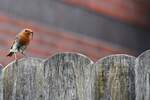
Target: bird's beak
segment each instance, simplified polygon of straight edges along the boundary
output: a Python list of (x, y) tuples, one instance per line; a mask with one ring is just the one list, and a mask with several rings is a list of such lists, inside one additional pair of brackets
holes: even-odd
[(33, 32), (31, 32), (31, 39), (33, 39)]

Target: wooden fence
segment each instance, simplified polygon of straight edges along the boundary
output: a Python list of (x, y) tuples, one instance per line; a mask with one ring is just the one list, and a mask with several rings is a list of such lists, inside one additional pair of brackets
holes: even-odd
[(95, 63), (92, 60), (85, 56), (77, 53), (59, 53), (45, 60), (37, 58), (29, 58), (31, 57), (21, 59), (15, 62), (15, 61), (11, 63), (3, 69), (2, 69), (0, 77), (0, 100), (150, 100), (150, 50), (145, 52), (136, 58), (132, 56), (123, 54), (110, 55), (99, 60)]

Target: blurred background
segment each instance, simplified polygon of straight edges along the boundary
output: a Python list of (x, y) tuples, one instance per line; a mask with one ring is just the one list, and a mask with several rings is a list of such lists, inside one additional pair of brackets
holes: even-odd
[[(31, 43), (26, 52), (27, 55), (36, 57), (45, 58), (54, 54), (57, 52), (78, 52), (86, 55), (90, 57), (93, 61), (97, 61), (100, 58), (111, 54), (122, 53), (130, 54), (136, 56), (150, 47), (150, 0), (0, 0), (0, 64), (6, 65), (14, 59), (14, 57), (10, 58), (7, 58), (6, 55), (7, 54), (16, 34), (20, 31), (25, 28), (29, 28), (33, 29), (34, 33), (34, 39)], [(20, 54), (19, 57), (23, 57)]]

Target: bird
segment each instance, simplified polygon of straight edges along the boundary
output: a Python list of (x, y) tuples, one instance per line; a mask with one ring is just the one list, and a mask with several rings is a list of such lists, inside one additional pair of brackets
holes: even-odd
[(31, 42), (29, 41), (33, 39), (33, 33), (32, 29), (26, 28), (24, 29), (16, 35), (16, 36), (15, 40), (14, 40), (12, 45), (10, 49), (8, 54), (6, 55), (9, 57), (13, 56), (14, 54), (15, 56), (15, 61), (17, 58), (16, 53), (20, 52), (22, 55), (26, 56), (24, 53), (24, 52), (29, 44)]

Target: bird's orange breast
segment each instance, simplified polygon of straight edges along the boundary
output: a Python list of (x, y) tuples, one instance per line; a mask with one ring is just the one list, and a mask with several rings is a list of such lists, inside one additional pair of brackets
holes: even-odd
[(29, 37), (24, 35), (20, 35), (19, 38), (19, 43), (23, 45), (28, 45), (30, 41), (30, 38)]

